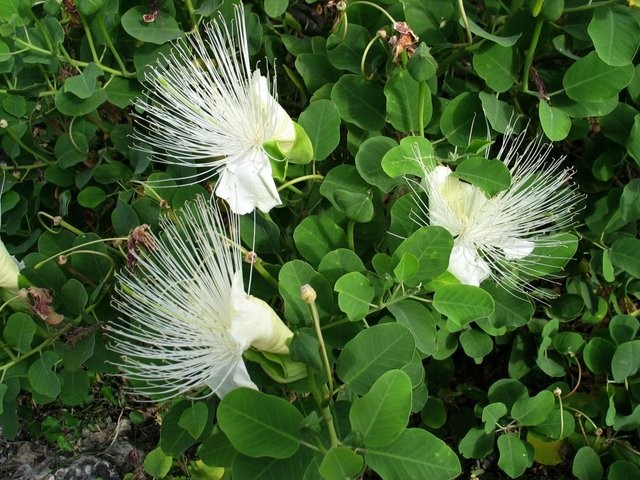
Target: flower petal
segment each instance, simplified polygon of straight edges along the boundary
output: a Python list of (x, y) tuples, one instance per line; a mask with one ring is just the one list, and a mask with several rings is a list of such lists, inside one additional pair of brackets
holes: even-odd
[(282, 354), (288, 353), (287, 340), (291, 338), (293, 334), (267, 303), (244, 292), (242, 277), (242, 271), (237, 271), (232, 282), (232, 301), (233, 315), (231, 329), (231, 334), (238, 343), (246, 350), (251, 346), (259, 350)]
[(267, 213), (272, 207), (282, 204), (272, 174), (271, 166), (266, 155), (262, 150), (254, 149), (249, 152), (240, 160), (234, 159), (221, 174), (215, 191), (216, 195), (226, 200), (231, 210), (238, 215), (250, 213), (256, 208)]
[(274, 140), (277, 142), (281, 150), (285, 153), (289, 151), (294, 144), (296, 136), (293, 122), (282, 106), (278, 103), (269, 90), (267, 78), (261, 75), (259, 71), (255, 71), (251, 82), (253, 91), (263, 108), (271, 118), (272, 126), (273, 130), (271, 138), (264, 141)]
[(516, 260), (524, 258), (533, 252), (535, 245), (532, 241), (514, 238), (508, 238), (497, 246), (503, 250), (505, 259), (508, 260)]
[(475, 250), (464, 245), (454, 243), (450, 256), (448, 270), (463, 284), (477, 286), (483, 281), (490, 276), (491, 272), (489, 265), (480, 257)]
[(214, 373), (206, 382), (212, 392), (220, 398), (222, 398), (228, 393), (236, 388), (245, 387), (257, 390), (257, 387), (251, 380), (242, 357), (236, 357), (225, 367), (216, 369)]
[(14, 289), (18, 289), (18, 281), (19, 271), (18, 264), (13, 256), (9, 254), (4, 244), (0, 240), (0, 288)]

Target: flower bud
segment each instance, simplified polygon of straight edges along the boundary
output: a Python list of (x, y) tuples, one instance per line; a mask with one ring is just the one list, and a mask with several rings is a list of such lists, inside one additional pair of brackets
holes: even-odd
[(300, 289), (300, 294), (302, 299), (305, 303), (310, 304), (316, 301), (317, 296), (316, 291), (308, 284), (304, 284)]

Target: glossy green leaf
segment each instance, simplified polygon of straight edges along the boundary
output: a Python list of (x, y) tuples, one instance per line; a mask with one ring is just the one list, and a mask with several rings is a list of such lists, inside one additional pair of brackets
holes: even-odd
[(403, 241), (396, 249), (393, 255), (394, 262), (399, 263), (405, 253), (409, 253), (418, 259), (419, 265), (418, 271), (409, 279), (404, 282), (411, 286), (427, 281), (436, 277), (446, 271), (449, 261), (449, 257), (453, 242), (451, 235), (443, 228), (435, 226), (429, 226), (420, 228)]
[(356, 74), (360, 74), (360, 64), (366, 47), (370, 40), (370, 36), (367, 29), (355, 23), (349, 25), (348, 29), (336, 31), (329, 35), (327, 39), (327, 57), (331, 63), (336, 69), (349, 71)]
[(640, 248), (640, 240), (636, 238), (621, 238), (623, 239), (616, 240), (611, 247), (610, 256), (612, 264), (637, 278), (640, 278), (640, 256), (637, 255)]
[(324, 480), (342, 480), (354, 478), (363, 470), (363, 458), (352, 450), (345, 447), (332, 447), (325, 455), (319, 468), (319, 472)]
[(482, 105), (477, 94), (470, 92), (464, 92), (457, 96), (447, 104), (442, 112), (440, 123), (440, 127), (442, 132), (450, 143), (456, 146), (465, 147), (468, 145), (471, 139), (478, 138), (486, 139), (488, 134), (483, 117)]
[(367, 315), (371, 306), (370, 303), (373, 299), (375, 294), (375, 290), (366, 276), (358, 272), (351, 272), (342, 276), (336, 281), (334, 289), (338, 294), (338, 301), (340, 309), (347, 314), (348, 319), (353, 321), (362, 319)]
[(433, 300), (433, 306), (439, 312), (448, 317), (447, 328), (450, 331), (456, 331), (461, 330), (464, 326), (473, 321), (489, 316), (494, 310), (494, 302), (491, 296), (485, 291), (477, 287), (466, 285), (445, 285), (436, 290)]
[(7, 320), (3, 330), (4, 341), (10, 346), (14, 348), (20, 353), (26, 353), (31, 350), (31, 346), (36, 330), (36, 324), (30, 315), (20, 312), (15, 312)]
[(389, 443), (405, 430), (411, 410), (412, 398), (411, 392), (412, 388), (409, 376), (401, 370), (391, 370), (382, 375), (365, 395), (355, 400), (352, 405), (349, 416), (353, 431), (362, 436), (363, 441), (366, 447), (381, 447)]
[(58, 137), (54, 149), (58, 164), (61, 168), (65, 169), (87, 160), (89, 146), (87, 138), (81, 133), (75, 133), (72, 135), (67, 133)]
[[(386, 103), (388, 119), (395, 129), (404, 132), (414, 132), (421, 133), (419, 127), (421, 125), (419, 115), (420, 99), (422, 94), (422, 126), (427, 125), (431, 119), (432, 111), (431, 94), (426, 83), (419, 84), (406, 70), (398, 70), (389, 77), (384, 88), (384, 94), (386, 98)], [(419, 92), (422, 87), (423, 91)]]
[(338, 110), (334, 103), (329, 100), (323, 99), (311, 103), (299, 116), (298, 123), (303, 127), (310, 139), (313, 147), (314, 154), (313, 159), (317, 161), (325, 160), (336, 148), (340, 140), (340, 115)]
[(330, 251), (339, 248), (347, 246), (346, 235), (344, 230), (334, 223), (328, 216), (320, 215), (312, 215), (303, 219), (298, 225), (294, 231), (293, 236), (296, 246), (305, 259), (313, 265), (318, 265), (322, 258)]
[(417, 349), (425, 355), (429, 355), (434, 354), (438, 347), (436, 341), (436, 322), (428, 308), (419, 302), (410, 300), (403, 300), (403, 301), (389, 305), (388, 308), (395, 318), (398, 323), (403, 325), (409, 329), (413, 335)]
[(611, 360), (611, 370), (613, 375), (613, 379), (617, 382), (624, 382), (631, 376), (638, 372), (640, 368), (640, 340), (635, 340), (623, 343), (618, 346)]
[(606, 64), (614, 66), (631, 65), (640, 44), (640, 30), (637, 22), (630, 10), (621, 6), (595, 9), (587, 30), (593, 42), (597, 54)]
[(596, 52), (592, 52), (574, 63), (566, 72), (563, 79), (563, 84), (567, 95), (577, 102), (591, 102), (604, 100), (612, 97), (630, 83), (633, 75), (633, 66), (630, 64), (618, 67), (608, 65), (599, 58)]
[(406, 430), (393, 441), (383, 447), (367, 449), (365, 456), (367, 464), (383, 478), (387, 480), (425, 479), (436, 480), (445, 480), (457, 478), (461, 471), (461, 465), (456, 455), (447, 444), (437, 437), (425, 430), (415, 428)]
[(572, 474), (580, 480), (598, 480), (602, 478), (604, 471), (597, 453), (591, 446), (583, 446), (577, 452), (573, 460)]
[(460, 334), (459, 341), (466, 355), (476, 360), (480, 360), (491, 352), (493, 348), (493, 342), (490, 336), (480, 330), (470, 329), (466, 329)]
[(335, 84), (332, 90), (331, 99), (337, 107), (343, 120), (347, 122), (352, 123), (365, 130), (378, 130), (384, 127), (385, 119), (385, 113), (384, 96), (382, 88), (379, 84), (365, 80), (359, 75), (355, 75), (347, 74), (342, 76)]
[(488, 87), (499, 93), (508, 91), (516, 81), (516, 70), (518, 66), (516, 59), (516, 49), (496, 44), (491, 44), (481, 49), (473, 57), (473, 66), (482, 79), (486, 82)]
[(77, 199), (79, 204), (84, 207), (92, 209), (103, 203), (107, 197), (105, 192), (102, 188), (94, 186), (89, 186), (79, 192)]
[(275, 18), (281, 16), (287, 9), (289, 4), (288, 0), (265, 0), (264, 5), (265, 12), (269, 17)]
[(205, 403), (201, 402), (196, 402), (191, 406), (183, 411), (178, 422), (178, 425), (185, 430), (196, 440), (203, 433), (208, 417), (208, 409)]
[(152, 450), (146, 455), (143, 465), (146, 473), (157, 478), (162, 478), (166, 476), (171, 468), (172, 464), (172, 457), (164, 453), (160, 447), (157, 447)]
[(295, 454), (299, 447), (301, 438), (299, 431), (303, 418), (300, 412), (292, 405), (284, 399), (245, 388), (238, 388), (227, 394), (222, 400), (218, 408), (217, 416), (220, 427), (234, 447), (242, 454), (255, 458), (260, 457), (287, 458)]
[(405, 175), (413, 175), (422, 177), (428, 171), (436, 166), (436, 162), (433, 147), (430, 141), (422, 137), (410, 136), (402, 139), (399, 145), (389, 150), (383, 157), (381, 161), (381, 166), (384, 171), (389, 177), (394, 178)]
[(40, 358), (34, 361), (30, 366), (28, 370), (28, 378), (32, 388), (37, 393), (50, 398), (56, 398), (60, 392), (61, 388), (60, 378), (51, 370), (59, 358), (55, 352), (51, 351), (45, 351)]
[[(322, 86), (336, 82), (340, 78), (340, 72), (331, 65), (326, 55), (315, 53), (302, 53), (296, 57), (295, 64), (296, 69), (302, 77), (309, 91), (314, 92), (321, 88)], [(333, 103), (337, 103), (332, 97)]]
[(483, 157), (471, 157), (462, 161), (456, 168), (454, 175), (476, 186), (483, 191), (489, 196), (493, 196), (509, 187), (511, 183), (511, 175), (509, 170), (505, 163), (496, 159), (487, 159)]
[(317, 297), (316, 305), (317, 305), (321, 318), (327, 315), (331, 310), (333, 306), (333, 297), (332, 288), (326, 278), (313, 269), (310, 265), (300, 260), (293, 260), (283, 265), (279, 272), (278, 277), (279, 292), (283, 299), (285, 304), (284, 310), (285, 318), (294, 324), (301, 324), (310, 323), (309, 306), (300, 298), (300, 288), (304, 285), (309, 284), (316, 291)]
[(571, 128), (571, 120), (568, 114), (557, 108), (550, 106), (546, 101), (542, 100), (539, 103), (539, 116), (542, 127), (545, 134), (551, 141), (560, 141), (565, 139), (568, 135)]
[(208, 416), (206, 421), (204, 430), (200, 438), (196, 439), (184, 428), (179, 426), (184, 412), (192, 406), (192, 401), (180, 401), (172, 406), (170, 410), (164, 414), (160, 431), (160, 446), (165, 454), (177, 457), (198, 441), (201, 441), (208, 436), (213, 427), (213, 422), (214, 410), (212, 405), (207, 406)]
[(533, 460), (532, 449), (530, 453), (526, 447), (524, 442), (516, 435), (511, 433), (498, 436), (497, 443), (499, 453), (498, 466), (512, 478), (517, 478), (532, 464)]
[(400, 181), (391, 179), (383, 170), (381, 162), (388, 152), (397, 146), (396, 142), (388, 137), (376, 136), (366, 140), (361, 144), (355, 157), (355, 162), (358, 172), (363, 179), (369, 184), (377, 187), (384, 192), (387, 193), (400, 183)]
[(128, 10), (122, 15), (121, 20), (122, 26), (127, 33), (134, 38), (142, 41), (160, 45), (164, 43), (181, 37), (183, 33), (175, 19), (169, 14), (160, 9), (153, 22), (144, 22), (144, 16), (149, 13), (148, 7), (142, 6), (135, 6)]
[(103, 74), (103, 71), (94, 63), (89, 63), (89, 65), (83, 70), (81, 74), (70, 77), (64, 83), (64, 91), (69, 92), (81, 99), (86, 99), (92, 96), (98, 85), (97, 78)]
[(411, 332), (404, 326), (392, 323), (375, 325), (362, 331), (345, 345), (338, 359), (336, 366), (336, 373), (353, 391), (359, 394), (365, 394), (378, 379), (387, 371), (401, 368), (408, 364), (412, 359), (415, 348), (415, 344)]
[(507, 413), (507, 408), (501, 401), (496, 403), (492, 403), (486, 406), (482, 410), (482, 420), (485, 424), (484, 429), (485, 434), (490, 434), (502, 426), (500, 421)]
[(552, 392), (548, 390), (543, 390), (533, 397), (525, 396), (520, 397), (514, 404), (511, 410), (511, 416), (520, 424), (526, 426), (536, 425), (543, 422), (553, 410), (555, 403), (555, 398)]
[(60, 401), (66, 405), (71, 406), (79, 406), (84, 404), (89, 399), (90, 380), (87, 372), (83, 370), (70, 371), (64, 368), (61, 373), (61, 379), (62, 381), (60, 395)]
[[(499, 36), (491, 34), (483, 29), (472, 20), (469, 18), (467, 18), (471, 32), (476, 35), (489, 40), (495, 43), (504, 47), (510, 47), (514, 45), (520, 37), (521, 33), (515, 35), (509, 36)], [(460, 23), (463, 23), (462, 19), (460, 19)]]

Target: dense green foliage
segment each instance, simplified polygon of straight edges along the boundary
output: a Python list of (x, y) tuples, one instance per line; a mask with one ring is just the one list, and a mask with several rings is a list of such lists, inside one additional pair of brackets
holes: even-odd
[[(283, 386), (262, 370), (284, 368), (276, 358), (248, 351), (247, 367), (262, 392), (240, 388), (223, 397), (169, 402), (163, 412), (159, 446), (143, 462), (148, 474), (158, 477), (328, 480), (361, 477), (391, 479), (441, 479), (478, 476), (574, 475), (581, 480), (640, 478), (640, 239), (640, 69), (633, 66), (640, 41), (640, 10), (623, 1), (549, 0), (384, 0), (335, 2), (269, 0), (245, 2), (251, 58), (277, 79), (279, 101), (306, 132), (314, 149), (311, 163), (274, 163), (283, 206), (241, 220), (243, 241), (259, 255), (251, 293), (269, 302), (296, 334), (291, 345), (291, 358), (306, 364), (307, 378)], [(212, 188), (215, 182), (154, 188), (148, 181), (185, 176), (179, 168), (153, 164), (151, 154), (132, 148), (134, 99), (142, 95), (144, 76), (175, 40), (218, 15), (233, 17), (233, 3), (214, 0), (43, 0), (0, 1), (0, 166), (3, 172), (1, 237), (9, 252), (24, 263), (22, 283), (49, 290), (52, 310), (38, 315), (13, 300), (0, 310), (0, 423), (4, 438), (16, 439), (32, 415), (27, 402), (81, 409), (106, 398), (138, 420), (136, 397), (124, 396), (103, 329), (118, 317), (110, 302), (117, 271), (125, 265), (129, 230), (146, 223), (156, 230), (159, 217)], [(556, 294), (545, 302), (509, 292), (490, 280), (478, 287), (459, 284), (446, 273), (453, 238), (444, 228), (417, 224), (410, 179), (423, 173), (414, 158), (460, 166), (459, 176), (492, 196), (510, 185), (508, 171), (484, 155), (488, 140), (498, 141), (516, 115), (555, 143), (554, 156), (564, 155), (582, 196), (576, 229), (565, 233), (550, 262), (533, 273), (535, 287)], [(64, 451), (74, 448), (60, 431), (77, 429), (77, 419), (70, 414), (33, 425), (28, 433), (46, 437)], [(308, 283), (318, 296), (311, 309), (299, 294)], [(405, 20), (419, 41), (401, 27)]]

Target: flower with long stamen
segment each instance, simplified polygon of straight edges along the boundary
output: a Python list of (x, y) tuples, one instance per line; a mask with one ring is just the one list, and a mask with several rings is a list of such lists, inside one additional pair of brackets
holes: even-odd
[(278, 354), (288, 354), (287, 342), (293, 334), (267, 303), (244, 292), (238, 216), (229, 214), (229, 229), (225, 228), (223, 217), (215, 204), (199, 197), (192, 203), (187, 205), (173, 221), (167, 218), (161, 220), (162, 235), (147, 232), (148, 240), (139, 251), (130, 253), (135, 256), (135, 266), (117, 275), (121, 286), (112, 303), (125, 316), (120, 323), (109, 328), (112, 349), (122, 355), (121, 367), (128, 378), (135, 381), (134, 389), (160, 399), (170, 398), (190, 390), (208, 386), (213, 393), (221, 397), (231, 390), (240, 386), (257, 388), (250, 378), (243, 360), (243, 353), (250, 348)]
[(509, 129), (497, 157), (508, 167), (511, 175), (511, 185), (491, 197), (475, 185), (461, 181), (448, 166), (440, 165), (426, 172), (421, 186), (428, 197), (428, 205), (419, 202), (423, 215), (418, 215), (419, 223), (441, 226), (449, 231), (454, 238), (454, 244), (450, 255), (448, 271), (464, 284), (478, 286), (489, 277), (513, 292), (522, 290), (545, 295), (527, 282), (540, 271), (540, 266), (553, 265), (553, 260), (548, 253), (552, 248), (568, 244), (568, 239), (556, 235), (571, 227), (580, 196), (571, 184), (572, 171), (562, 167), (563, 158), (550, 158), (552, 145), (544, 144), (540, 135), (524, 146), (526, 130), (514, 137)]
[(200, 172), (182, 178), (194, 181), (204, 180), (219, 174), (215, 194), (227, 201), (232, 211), (238, 214), (248, 213), (257, 208), (265, 213), (281, 202), (273, 177), (268, 149), (275, 144), (276, 150), (286, 155), (296, 141), (296, 131), (294, 123), (276, 100), (276, 88), (257, 70), (251, 71), (248, 43), (243, 9), (241, 5), (235, 12), (235, 24), (230, 27), (221, 16), (205, 27), (206, 40), (197, 31), (174, 43), (172, 53), (155, 65), (145, 77), (147, 90), (145, 98), (138, 101), (136, 105), (146, 113), (137, 119), (146, 132), (139, 131), (134, 135), (143, 150), (152, 146), (156, 161), (201, 169)]

